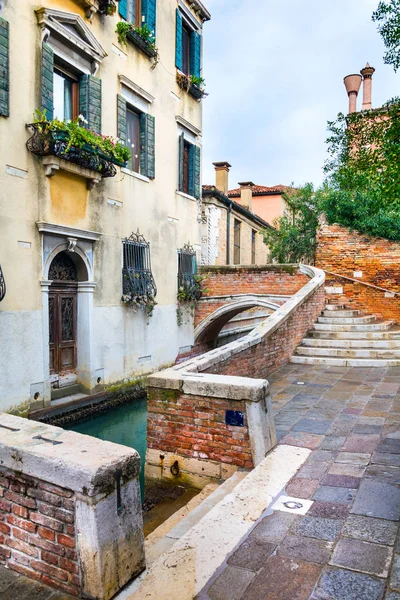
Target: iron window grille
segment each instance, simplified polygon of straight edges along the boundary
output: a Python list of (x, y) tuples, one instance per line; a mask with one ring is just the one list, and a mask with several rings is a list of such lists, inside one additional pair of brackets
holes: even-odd
[(122, 272), (123, 278), (123, 295), (129, 296), (133, 299), (138, 298), (155, 299), (157, 292), (156, 285), (152, 274), (150, 256), (150, 243), (138, 232), (132, 233), (130, 237), (123, 240), (123, 268)]
[(183, 248), (178, 250), (178, 298), (190, 301), (198, 301), (202, 294), (200, 282), (197, 276), (197, 264), (196, 253), (192, 246), (188, 242)]
[(4, 277), (1, 266), (0, 267), (0, 302), (3, 300), (6, 294), (6, 285)]

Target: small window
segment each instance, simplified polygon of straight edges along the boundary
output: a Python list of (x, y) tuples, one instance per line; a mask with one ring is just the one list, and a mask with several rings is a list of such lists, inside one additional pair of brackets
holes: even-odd
[(234, 219), (234, 261), (233, 259), (234, 264), (240, 264), (240, 259), (241, 233), (241, 223), (238, 219)]
[(191, 148), (192, 144), (191, 144), (185, 140), (184, 142), (183, 165), (183, 187), (181, 191), (185, 193), (190, 194), (191, 192), (189, 180), (190, 174), (190, 160)]
[(201, 283), (196, 277), (197, 273), (197, 264), (196, 253), (193, 247), (188, 242), (183, 248), (178, 250), (178, 299), (185, 300), (191, 300), (195, 301), (199, 300), (202, 294)]
[(179, 137), (179, 162), (178, 185), (178, 190), (196, 198), (200, 198), (201, 161), (201, 152), (199, 147), (187, 141), (183, 132)]
[(190, 75), (190, 67), (191, 63), (190, 56), (190, 48), (191, 42), (190, 44), (191, 31), (183, 24), (182, 31), (182, 70), (186, 75)]
[(139, 113), (131, 109), (127, 109), (126, 114), (126, 135), (127, 145), (130, 149), (131, 153), (131, 158), (129, 162), (129, 167), (133, 172), (140, 173), (140, 117)]
[(150, 297), (155, 298), (157, 291), (151, 268), (150, 253), (150, 245), (138, 231), (136, 233), (132, 233), (130, 237), (123, 240), (123, 294), (126, 295), (142, 297)]
[(79, 113), (79, 84), (77, 78), (63, 71), (58, 68), (54, 68), (53, 76), (54, 96), (54, 117), (60, 120), (73, 120), (77, 118)]
[(254, 265), (256, 264), (256, 231), (254, 230), (252, 230), (251, 235), (251, 264)]

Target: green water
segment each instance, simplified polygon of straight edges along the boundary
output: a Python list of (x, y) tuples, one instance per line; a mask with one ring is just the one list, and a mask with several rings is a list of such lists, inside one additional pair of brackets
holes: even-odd
[(141, 458), (140, 487), (141, 485), (142, 500), (144, 496), (144, 467), (147, 444), (146, 438), (147, 416), (147, 400), (145, 398), (135, 400), (127, 404), (113, 408), (103, 414), (95, 415), (91, 418), (80, 423), (74, 424), (65, 428), (73, 431), (127, 446), (137, 450)]

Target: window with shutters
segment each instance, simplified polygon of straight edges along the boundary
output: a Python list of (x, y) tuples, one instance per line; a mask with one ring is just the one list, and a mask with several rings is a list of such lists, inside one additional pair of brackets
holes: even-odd
[(9, 81), (9, 23), (0, 17), (0, 116), (8, 117), (10, 112), (9, 107), (10, 101), (9, 94), (10, 96), (9, 88), (10, 90)]
[(129, 162), (129, 167), (133, 172), (140, 173), (140, 115), (135, 111), (128, 108), (126, 112), (126, 135), (127, 145), (130, 149), (131, 154), (131, 158)]
[(116, 31), (120, 42), (125, 44), (128, 40), (131, 42), (149, 57), (154, 59), (156, 65), (158, 61), (158, 52), (156, 46), (156, 18), (157, 0), (119, 0), (118, 6), (119, 14), (123, 20), (117, 23)]
[(178, 191), (199, 199), (200, 197), (201, 155), (200, 147), (188, 141), (185, 137), (185, 133), (181, 133), (179, 137), (179, 161), (178, 184)]
[(240, 264), (241, 256), (241, 224), (240, 220), (234, 219), (234, 256), (233, 260), (234, 264)]
[(177, 75), (177, 82), (180, 87), (185, 90), (196, 99), (200, 99), (206, 95), (204, 89), (204, 80), (201, 75), (202, 70), (201, 65), (201, 47), (202, 37), (200, 32), (201, 28), (195, 26), (181, 10), (177, 7), (176, 12), (176, 66), (178, 70)]
[(53, 110), (54, 118), (61, 120), (73, 120), (77, 118), (79, 114), (79, 77), (73, 75), (72, 73), (55, 66), (53, 73)]

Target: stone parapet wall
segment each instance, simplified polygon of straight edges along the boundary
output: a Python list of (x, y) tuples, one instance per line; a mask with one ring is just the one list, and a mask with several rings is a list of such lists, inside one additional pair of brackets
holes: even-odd
[(0, 468), (0, 562), (4, 563), (11, 569), (31, 578), (62, 590), (77, 597), (81, 592), (81, 567), (76, 549), (75, 524), (75, 492), (8, 470)]
[(145, 567), (142, 511), (139, 485), (140, 457), (135, 450), (62, 429), (0, 412), (0, 559), (7, 567), (60, 590), (80, 597), (109, 600), (135, 575)]

